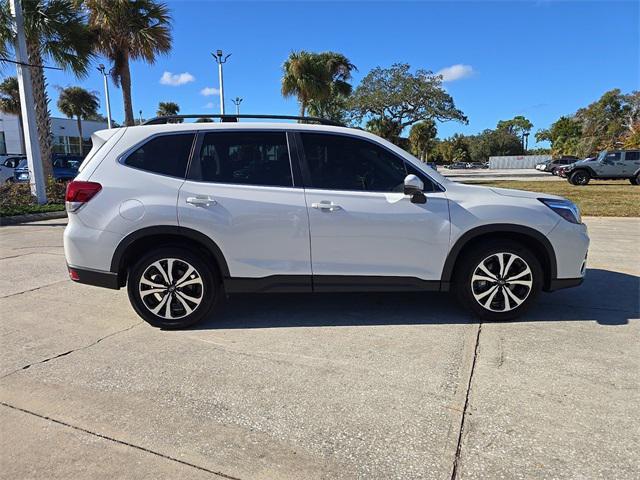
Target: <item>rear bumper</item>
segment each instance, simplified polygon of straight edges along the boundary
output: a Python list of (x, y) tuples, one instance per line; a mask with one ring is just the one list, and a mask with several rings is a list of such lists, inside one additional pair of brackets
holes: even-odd
[(79, 268), (71, 265), (67, 265), (70, 277), (74, 282), (112, 289), (119, 289), (120, 287), (118, 279), (118, 274), (113, 272), (108, 272), (83, 268)]
[(576, 287), (582, 284), (584, 280), (584, 276), (579, 278), (559, 279), (552, 279), (550, 283), (549, 287), (547, 291), (551, 292), (554, 291), (569, 288)]

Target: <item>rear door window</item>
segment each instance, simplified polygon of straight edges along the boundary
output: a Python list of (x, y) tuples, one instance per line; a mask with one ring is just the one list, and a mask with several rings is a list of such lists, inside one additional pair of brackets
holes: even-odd
[(628, 161), (635, 161), (640, 160), (640, 151), (627, 151), (629, 152), (625, 152), (625, 160)]
[(188, 161), (192, 147), (195, 135), (193, 133), (185, 134), (165, 135), (154, 137), (138, 148), (127, 157), (124, 164), (132, 167), (151, 172), (174, 177), (184, 178)]
[(286, 136), (286, 132), (250, 131), (241, 132), (213, 132), (205, 133), (200, 150), (195, 156), (190, 177), (204, 182), (282, 187), (293, 187), (292, 173)]

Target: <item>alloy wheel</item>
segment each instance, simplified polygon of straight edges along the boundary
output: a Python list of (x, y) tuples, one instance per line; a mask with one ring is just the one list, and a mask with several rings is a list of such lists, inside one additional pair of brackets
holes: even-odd
[(141, 301), (149, 311), (155, 315), (170, 320), (181, 318), (191, 314), (202, 303), (204, 292), (204, 284), (200, 273), (189, 263), (184, 260), (173, 258), (166, 258), (155, 261), (146, 268), (140, 278), (138, 289)]
[(474, 298), (484, 309), (494, 312), (508, 312), (517, 308), (528, 298), (533, 286), (533, 275), (530, 266), (520, 256), (506, 252), (491, 254), (481, 261), (474, 270), (471, 280), (471, 290)]

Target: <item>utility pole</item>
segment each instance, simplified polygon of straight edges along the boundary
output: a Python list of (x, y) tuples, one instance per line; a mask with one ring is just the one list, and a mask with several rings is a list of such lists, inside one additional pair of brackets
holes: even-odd
[(232, 99), (232, 104), (233, 102), (236, 107), (236, 115), (239, 115), (240, 113), (240, 104), (242, 103), (243, 99), (244, 98), (238, 97), (234, 98), (236, 99)]
[[(20, 0), (10, 0), (10, 8), (15, 21), (16, 33), (15, 50), (22, 118), (28, 168), (30, 173), (29, 177), (31, 192), (36, 197), (39, 204), (45, 204), (47, 200), (41, 154), (39, 146), (36, 124), (34, 100), (29, 62), (27, 52), (22, 9)], [(51, 159), (44, 159), (50, 162)]]
[(107, 114), (107, 120), (108, 128), (111, 129), (112, 127), (111, 111), (110, 106), (110, 101), (107, 76), (111, 73), (111, 69), (107, 74), (104, 64), (100, 64), (98, 68), (97, 68), (103, 76), (104, 81), (104, 85)]
[(143, 121), (142, 112), (143, 114), (142, 110), (139, 110), (139, 125), (142, 125)]
[(223, 65), (232, 54), (228, 54), (225, 56), (223, 56), (223, 51), (219, 49), (214, 53), (212, 55), (218, 65), (219, 81), (220, 104), (221, 114), (224, 115), (225, 113), (224, 94), (223, 71)]

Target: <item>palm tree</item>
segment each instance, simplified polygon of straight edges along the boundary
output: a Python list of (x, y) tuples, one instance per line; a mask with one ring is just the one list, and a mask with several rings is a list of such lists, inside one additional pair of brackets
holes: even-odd
[(156, 111), (157, 116), (170, 116), (179, 114), (180, 108), (178, 104), (174, 102), (159, 102), (158, 108), (157, 113)]
[(171, 31), (171, 19), (168, 7), (153, 0), (85, 0), (89, 11), (89, 23), (96, 40), (95, 46), (98, 52), (109, 58), (114, 65), (112, 76), (114, 83), (122, 86), (126, 126), (134, 125), (134, 118), (131, 95), (130, 60), (142, 59), (150, 64), (154, 63), (158, 54), (165, 54), (170, 51), (172, 42)]
[(0, 84), (0, 111), (10, 114), (18, 116), (20, 128), (20, 138), (24, 152), (26, 152), (22, 127), (23, 125), (20, 99), (19, 96), (19, 89), (17, 77), (11, 76), (3, 80)]
[[(92, 44), (85, 16), (78, 0), (22, 0), (22, 4), (27, 44), (28, 63), (36, 67), (31, 69), (32, 86), (35, 108), (36, 123), (41, 156), (45, 178), (52, 175), (51, 157), (52, 153), (51, 128), (48, 106), (49, 100), (46, 90), (46, 82), (44, 64), (52, 63), (67, 71), (71, 72), (78, 77), (86, 76), (92, 56)], [(14, 43), (14, 34), (13, 21), (7, 0), (0, 0), (0, 53), (12, 50)]]
[(69, 118), (76, 117), (79, 135), (80, 150), (80, 154), (84, 156), (84, 146), (81, 120), (84, 118), (85, 120), (97, 114), (99, 106), (99, 101), (96, 93), (88, 91), (80, 87), (75, 87), (71, 86), (64, 89), (60, 89), (60, 95), (57, 104), (58, 109)]
[(300, 115), (304, 116), (309, 106), (313, 101), (315, 112), (320, 112), (324, 109), (328, 109), (329, 105), (323, 105), (323, 102), (330, 102), (333, 97), (347, 96), (351, 93), (352, 87), (347, 81), (351, 78), (351, 71), (357, 69), (344, 55), (334, 52), (312, 53), (304, 51), (291, 53), (283, 66), (283, 74), (281, 90), (284, 97), (296, 96), (300, 105)]

